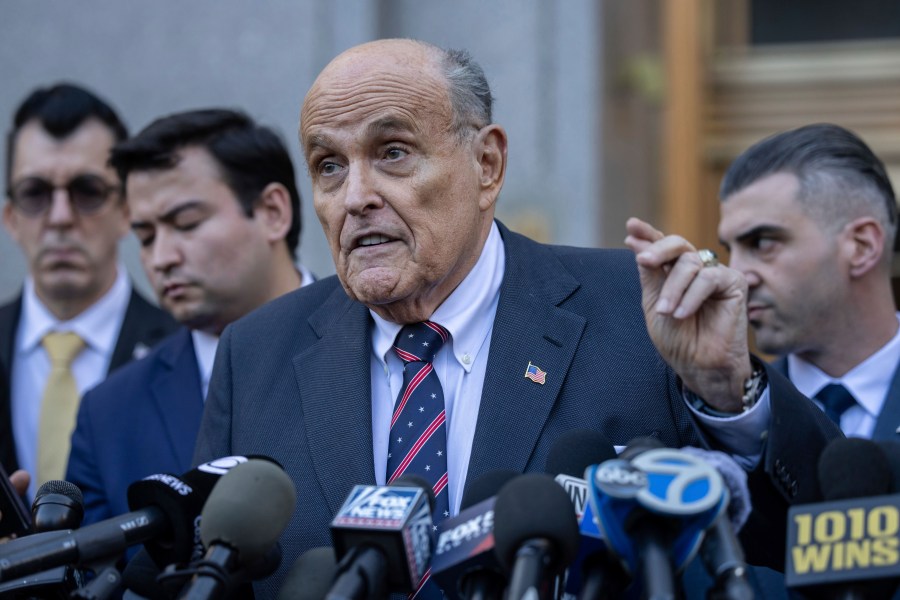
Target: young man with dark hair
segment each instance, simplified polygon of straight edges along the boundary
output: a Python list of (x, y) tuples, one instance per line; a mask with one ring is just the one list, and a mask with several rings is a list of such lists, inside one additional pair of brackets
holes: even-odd
[(780, 133), (757, 143), (736, 159), (726, 173), (721, 186), (720, 238), (730, 251), (730, 266), (744, 274), (749, 286), (748, 317), (760, 350), (780, 357), (775, 366), (790, 378), (799, 390), (817, 402), (848, 436), (900, 440), (900, 326), (891, 287), (891, 269), (898, 217), (894, 192), (882, 162), (858, 136), (834, 124), (815, 124)]
[(219, 336), (225, 326), (270, 300), (314, 280), (308, 272), (294, 263), (300, 231), (300, 199), (289, 154), (277, 135), (238, 111), (214, 109), (183, 112), (160, 118), (131, 139), (114, 147), (111, 162), (122, 180), (130, 212), (131, 226), (139, 241), (141, 261), (162, 305), (184, 326), (142, 360), (126, 367), (84, 396), (72, 442), (72, 453), (66, 478), (83, 489), (87, 524), (128, 511), (126, 487), (142, 477), (159, 472), (182, 473), (189, 468)]
[(0, 406), (0, 459), (8, 472), (21, 467), (32, 474), (31, 494), (44, 481), (63, 478), (79, 395), (104, 379), (109, 372), (145, 352), (177, 327), (173, 319), (137, 295), (117, 255), (118, 242), (128, 232), (128, 210), (121, 196), (116, 173), (107, 163), (111, 146), (127, 137), (126, 129), (112, 108), (91, 92), (69, 83), (36, 90), (17, 109), (8, 138), (7, 165), (7, 202), (3, 210), (4, 226), (25, 254), (29, 271), (20, 296), (0, 309), (0, 369), (6, 370), (10, 384), (9, 402)]

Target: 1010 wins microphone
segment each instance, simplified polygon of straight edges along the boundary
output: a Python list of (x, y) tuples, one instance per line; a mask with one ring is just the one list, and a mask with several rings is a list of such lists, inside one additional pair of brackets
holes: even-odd
[(889, 598), (896, 590), (900, 575), (900, 494), (889, 495), (894, 488), (891, 462), (875, 442), (858, 438), (838, 438), (829, 443), (820, 456), (818, 463), (818, 480), (825, 502), (793, 506), (788, 511), (788, 532), (785, 579), (788, 586), (815, 597), (848, 599)]
[(226, 590), (235, 583), (233, 576), (236, 571), (262, 560), (277, 543), (278, 538), (292, 516), (296, 501), (296, 489), (289, 476), (276, 464), (262, 460), (250, 460), (233, 468), (215, 485), (201, 513), (200, 536), (207, 549), (204, 559), (194, 565), (197, 572), (178, 597), (185, 600), (207, 600), (223, 597)]
[(430, 485), (420, 478), (404, 475), (388, 486), (359, 485), (354, 487), (332, 522), (331, 531), (335, 552), (339, 560), (337, 577), (326, 599), (333, 600), (358, 600), (383, 597), (386, 592), (410, 593), (416, 590), (429, 568), (434, 542), (433, 521), (431, 515), (433, 496)]

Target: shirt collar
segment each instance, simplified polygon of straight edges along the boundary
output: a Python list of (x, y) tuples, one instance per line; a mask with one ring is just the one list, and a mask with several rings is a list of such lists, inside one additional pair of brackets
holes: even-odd
[[(477, 358), (478, 353), (484, 349), (484, 343), (491, 331), (500, 293), (500, 289), (505, 271), (505, 251), (497, 224), (493, 223), (481, 254), (474, 267), (459, 285), (437, 309), (429, 319), (443, 326), (450, 332), (453, 353), (460, 366), (468, 372)], [(384, 319), (370, 309), (375, 325), (373, 333), (373, 350), (380, 361), (384, 363), (402, 326)]]
[[(831, 377), (812, 364), (792, 354), (788, 356), (788, 371), (792, 382), (801, 393), (811, 398), (827, 384), (836, 383), (844, 385), (863, 409), (873, 417), (877, 417), (880, 413), (896, 370), (900, 361), (900, 328), (893, 338), (884, 346), (840, 378)], [(900, 322), (900, 313), (896, 316)]]
[(204, 391), (204, 397), (210, 380), (217, 348), (219, 337), (203, 331), (197, 330), (192, 330), (191, 333), (195, 353), (201, 378), (202, 387)]
[(120, 318), (115, 318), (116, 313), (123, 313), (127, 306), (131, 292), (131, 283), (123, 266), (119, 263), (115, 281), (109, 290), (96, 302), (81, 313), (69, 320), (61, 320), (54, 316), (38, 297), (31, 277), (26, 278), (23, 293), (22, 316), (22, 334), (19, 338), (19, 346), (17, 350), (21, 352), (30, 352), (38, 346), (45, 335), (51, 332), (74, 332), (85, 341), (86, 346), (98, 352), (107, 353), (112, 351), (117, 340)]

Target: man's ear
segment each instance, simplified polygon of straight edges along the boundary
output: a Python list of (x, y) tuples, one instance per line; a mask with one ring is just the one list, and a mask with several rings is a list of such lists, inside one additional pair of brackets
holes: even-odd
[(267, 185), (262, 191), (254, 206), (254, 217), (264, 229), (269, 242), (274, 243), (281, 241), (285, 238), (291, 226), (293, 214), (290, 194), (286, 187), (280, 183), (274, 182)]
[(498, 125), (492, 124), (481, 129), (476, 136), (475, 145), (476, 157), (479, 167), (479, 181), (481, 189), (480, 206), (481, 210), (488, 210), (494, 205), (504, 182), (507, 160), (507, 136), (504, 129)]
[(844, 246), (850, 275), (855, 278), (860, 277), (877, 267), (882, 259), (884, 251), (885, 232), (880, 223), (872, 217), (860, 217), (847, 224), (844, 229)]
[(3, 207), (3, 224), (11, 238), (18, 243), (18, 220), (19, 216), (15, 214), (15, 211), (8, 200)]

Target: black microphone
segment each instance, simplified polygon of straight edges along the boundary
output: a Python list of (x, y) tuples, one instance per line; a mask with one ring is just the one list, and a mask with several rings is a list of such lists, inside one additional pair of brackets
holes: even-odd
[(322, 600), (330, 589), (337, 571), (337, 564), (333, 548), (329, 546), (312, 548), (301, 555), (290, 569), (278, 594), (278, 600)]
[(686, 447), (681, 450), (699, 457), (714, 467), (722, 477), (728, 496), (727, 510), (718, 516), (706, 533), (700, 547), (700, 556), (708, 573), (714, 578), (712, 589), (707, 594), (709, 600), (754, 600), (755, 594), (748, 578), (748, 567), (742, 547), (736, 535), (744, 525), (751, 511), (750, 493), (747, 483), (747, 475), (743, 468), (725, 453), (690, 447)]
[(893, 484), (891, 490), (892, 494), (900, 493), (900, 441), (896, 440), (880, 440), (875, 442), (887, 458), (892, 476), (892, 480)]
[(507, 582), (494, 551), (493, 521), (495, 496), (506, 483), (521, 474), (511, 470), (498, 470), (482, 474), (466, 486), (461, 509), (457, 516), (443, 520), (438, 527), (436, 548), (432, 560), (432, 579), (442, 588), (444, 595), (452, 600), (499, 600)]
[(580, 539), (577, 519), (569, 496), (550, 475), (534, 473), (521, 476), (507, 483), (496, 497), (494, 521), (495, 551), (502, 565), (509, 575), (508, 599), (515, 600), (526, 597), (538, 599), (550, 597), (552, 582), (572, 562), (578, 551)]
[(817, 467), (819, 486), (825, 502), (790, 507), (788, 518), (788, 532), (786, 580), (788, 586), (815, 597), (845, 599), (889, 598), (896, 589), (900, 578), (897, 525), (900, 520), (900, 494), (889, 495), (895, 486), (892, 476), (892, 464), (879, 445), (870, 440), (858, 438), (838, 438), (829, 443), (820, 456)]
[(0, 583), (63, 565), (74, 565), (91, 568), (100, 563), (105, 565), (122, 554), (127, 547), (142, 542), (157, 562), (164, 564), (186, 560), (191, 556), (195, 543), (195, 522), (214, 482), (233, 464), (246, 461), (246, 457), (230, 457), (202, 465), (180, 477), (167, 474), (152, 475), (129, 486), (127, 493), (132, 511), (76, 530), (66, 530), (33, 535), (0, 545)]
[(225, 592), (234, 582), (232, 577), (238, 569), (262, 560), (276, 545), (278, 538), (290, 519), (296, 504), (296, 490), (290, 477), (276, 464), (262, 460), (250, 460), (233, 468), (215, 485), (201, 513), (200, 536), (207, 549), (204, 559), (195, 564), (197, 572), (185, 587), (179, 598), (190, 600), (204, 600), (223, 597)]
[(593, 430), (577, 429), (568, 431), (556, 440), (545, 463), (545, 472), (555, 476), (556, 481), (567, 491), (573, 503), (579, 523), (580, 541), (578, 555), (566, 571), (564, 591), (567, 595), (580, 597), (587, 600), (618, 596), (630, 581), (615, 557), (611, 555), (595, 520), (588, 499), (588, 482), (583, 478), (588, 467), (618, 457), (613, 444), (602, 434)]
[(326, 597), (330, 600), (360, 600), (364, 598), (382, 598), (389, 592), (409, 593), (416, 590), (425, 577), (430, 564), (434, 542), (433, 521), (430, 513), (434, 497), (430, 485), (421, 478), (403, 476), (388, 486), (357, 485), (352, 490), (332, 522), (331, 530), (334, 549), (339, 561), (335, 581)]
[(74, 484), (61, 480), (52, 480), (46, 482), (38, 488), (31, 508), (32, 514), (32, 522), (35, 532), (57, 531), (67, 529), (76, 529), (80, 526), (84, 516), (83, 495), (80, 489)]

